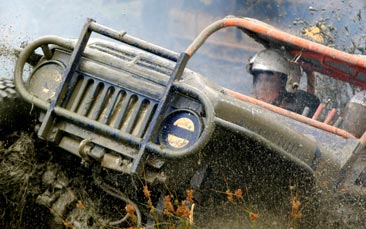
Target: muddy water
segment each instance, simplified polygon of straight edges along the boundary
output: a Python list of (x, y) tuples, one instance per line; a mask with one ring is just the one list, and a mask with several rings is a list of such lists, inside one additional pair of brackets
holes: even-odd
[(12, 73), (13, 68), (15, 61), (15, 47), (12, 43), (11, 41), (13, 40), (12, 35), (14, 32), (10, 26), (4, 25), (0, 25), (1, 36), (0, 37), (0, 76), (8, 78), (10, 78)]

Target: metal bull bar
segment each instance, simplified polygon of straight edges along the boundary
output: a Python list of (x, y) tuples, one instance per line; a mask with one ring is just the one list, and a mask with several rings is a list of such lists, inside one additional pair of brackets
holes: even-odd
[[(83, 118), (64, 110), (62, 107), (63, 104), (71, 94), (70, 90), (76, 82), (76, 73), (79, 69), (81, 58), (92, 32), (95, 32), (113, 39), (144, 50), (151, 53), (156, 54), (177, 63), (167, 84), (166, 89), (160, 99), (156, 110), (144, 137), (140, 143), (138, 153), (132, 157), (133, 161), (131, 166), (130, 173), (135, 174), (139, 168), (140, 162), (143, 157), (145, 150), (155, 128), (160, 122), (170, 100), (170, 92), (174, 81), (179, 80), (184, 70), (189, 56), (183, 53), (180, 56), (174, 52), (152, 44), (128, 35), (124, 31), (120, 32), (98, 24), (92, 19), (87, 19), (79, 38), (76, 43), (71, 41), (56, 37), (45, 37), (38, 40), (25, 48), (19, 57), (15, 69), (15, 83), (20, 94), (24, 98), (29, 102), (47, 111), (43, 121), (38, 131), (38, 135), (42, 138), (45, 138), (53, 123), (56, 116), (61, 115), (75, 121), (84, 126), (88, 126), (88, 121)], [(41, 46), (46, 58), (51, 58), (51, 53), (48, 44), (55, 44), (68, 49), (73, 49), (70, 60), (62, 76), (61, 82), (56, 91), (54, 98), (50, 104), (29, 94), (24, 86), (22, 76), (24, 65), (28, 56), (37, 48)], [(102, 132), (117, 135), (116, 131), (111, 131), (97, 124), (96, 127)]]
[[(184, 52), (179, 55), (174, 52), (149, 43), (128, 35), (124, 31), (120, 32), (98, 24), (93, 19), (87, 19), (79, 38), (76, 43), (71, 40), (67, 40), (57, 37), (48, 36), (37, 40), (26, 47), (19, 56), (15, 69), (15, 81), (19, 94), (27, 101), (42, 109), (47, 111), (42, 123), (38, 131), (38, 135), (42, 138), (46, 137), (54, 122), (56, 116), (60, 116), (86, 127), (92, 126), (101, 133), (111, 136), (115, 136), (119, 139), (128, 139), (128, 141), (135, 144), (139, 144), (139, 149), (137, 155), (128, 155), (133, 159), (130, 171), (131, 174), (138, 172), (147, 145), (150, 140), (155, 129), (160, 124), (171, 97), (171, 93), (173, 83), (179, 80), (189, 59), (212, 33), (227, 26), (234, 26), (241, 27), (240, 23), (228, 24), (224, 23), (229, 19), (223, 19), (212, 24), (203, 31), (201, 33)], [(87, 119), (67, 110), (62, 107), (67, 99), (71, 94), (71, 89), (76, 82), (76, 75), (80, 64), (81, 58), (92, 32), (95, 32), (102, 35), (146, 51), (176, 62), (173, 72), (159, 101), (158, 105), (145, 134), (142, 140), (137, 139), (132, 136), (126, 136), (118, 130), (107, 128), (100, 123)], [(53, 44), (73, 51), (69, 62), (63, 74), (60, 84), (57, 89), (53, 100), (49, 103), (31, 95), (24, 86), (22, 76), (24, 65), (29, 55), (36, 49), (41, 47), (46, 58), (51, 58), (52, 55), (50, 51), (49, 44)], [(208, 132), (206, 133), (205, 140), (200, 141), (200, 145), (207, 141)], [(243, 19), (236, 18), (236, 20), (243, 21)], [(211, 128), (210, 133), (213, 129), (211, 124)]]

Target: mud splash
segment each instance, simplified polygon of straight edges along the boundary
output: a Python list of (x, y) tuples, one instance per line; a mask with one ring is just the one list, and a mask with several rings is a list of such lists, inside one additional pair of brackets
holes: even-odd
[(24, 133), (13, 133), (0, 142), (0, 193), (2, 194), (0, 200), (2, 220), (1, 219), (0, 226), (3, 228), (21, 228), (24, 222), (23, 219), (27, 217), (28, 213), (27, 210), (29, 207), (28, 205), (34, 201), (34, 195), (38, 194), (40, 190), (40, 179), (39, 172), (42, 171), (42, 164), (36, 163), (36, 152), (33, 138)]
[[(52, 161), (53, 166), (49, 166), (51, 158), (48, 151), (56, 151), (36, 143), (32, 135), (23, 133), (10, 135), (0, 143), (0, 190), (2, 194), (0, 203), (1, 209), (0, 214), (2, 218), (0, 226), (4, 228), (17, 228), (26, 227), (49, 228), (49, 220), (55, 217), (47, 208), (36, 203), (36, 198), (47, 191), (41, 183), (45, 183), (43, 174), (48, 171), (51, 176), (60, 177), (54, 180), (58, 183), (72, 183), (78, 187), (78, 194), (85, 200), (89, 200), (87, 196), (93, 191), (92, 185), (85, 190), (80, 187), (88, 187), (80, 179), (89, 177), (83, 173), (67, 173), (63, 175), (59, 172), (60, 168), (54, 169), (58, 164), (65, 164), (65, 161)], [(317, 41), (355, 54), (365, 54), (365, 36), (353, 36), (355, 28), (361, 31), (359, 26), (365, 23), (361, 10), (353, 14), (347, 26), (339, 27), (339, 21), (346, 16), (336, 9), (332, 18), (328, 17), (323, 9), (309, 6), (308, 10), (314, 17), (319, 14), (321, 18), (315, 21), (298, 19), (293, 20), (293, 27), (296, 27), (298, 32)], [(326, 225), (333, 227), (355, 228), (365, 224), (364, 220), (366, 216), (364, 200), (334, 195), (331, 191), (319, 193), (320, 201), (315, 203), (319, 208), (317, 215), (318, 224), (313, 224), (310, 226), (322, 228)], [(234, 227), (241, 228), (244, 214), (241, 210), (225, 201), (201, 208), (197, 208), (197, 221), (204, 225), (217, 225), (217, 228)], [(13, 48), (12, 37), (8, 36), (0, 42), (0, 63), (2, 67), (0, 71), (1, 76), (10, 77), (16, 56), (17, 51)], [(249, 221), (245, 221), (246, 225), (268, 228), (283, 228), (284, 225), (291, 227), (291, 218), (289, 218), (290, 204), (287, 204), (288, 209), (276, 216), (268, 212), (268, 220), (254, 224)], [(65, 203), (74, 204), (78, 203), (76, 195), (67, 195), (61, 184), (60, 193), (65, 196), (65, 201), (60, 208), (64, 208)], [(88, 210), (96, 212), (95, 203), (101, 200), (94, 196), (92, 201), (85, 201), (84, 203)], [(92, 225), (93, 217), (95, 222), (99, 216), (94, 216), (85, 220), (86, 225)], [(15, 31), (10, 27), (4, 27), (0, 29), (10, 35)], [(261, 209), (261, 216), (266, 217), (266, 209)], [(66, 163), (64, 168), (75, 169)], [(214, 213), (207, 211), (214, 208), (218, 209)], [(73, 164), (75, 168), (81, 166), (77, 162)], [(59, 223), (70, 222), (63, 218)], [(212, 64), (207, 64), (205, 68), (210, 68)], [(323, 99), (329, 99), (328, 94)], [(79, 212), (83, 209), (80, 204)], [(307, 221), (307, 217), (300, 220)], [(200, 64), (200, 70), (204, 70)], [(230, 210), (224, 212), (225, 208)]]
[[(58, 228), (63, 227), (92, 229), (97, 228), (120, 228), (116, 226), (105, 226), (113, 219), (117, 219), (125, 205), (97, 188), (92, 180), (92, 176), (88, 168), (80, 167), (80, 161), (68, 155), (62, 155), (62, 151), (45, 146), (35, 140), (33, 135), (24, 132), (11, 134), (0, 142), (0, 200), (1, 228)], [(301, 193), (297, 196), (299, 203), (298, 219), (293, 218), (291, 204), (296, 194), (293, 189), (281, 205), (270, 208), (265, 204), (258, 202), (258, 196), (250, 191), (244, 191), (244, 196), (248, 195), (250, 198), (239, 199), (240, 195), (235, 190), (234, 200), (229, 198), (224, 190), (220, 191), (205, 190), (206, 194), (211, 192), (212, 196), (202, 205), (197, 205), (194, 211), (194, 228), (311, 228), (322, 228), (326, 227), (335, 228), (355, 228), (365, 224), (366, 217), (365, 200), (358, 198), (352, 198), (335, 193), (331, 190), (324, 190), (315, 192), (315, 196), (307, 198)], [(252, 219), (247, 215), (251, 212), (258, 213), (257, 218)], [(172, 221), (168, 222), (160, 221), (161, 228), (166, 228), (162, 225), (171, 225)], [(129, 222), (130, 226), (134, 229), (134, 222)], [(141, 206), (148, 203), (141, 202)]]

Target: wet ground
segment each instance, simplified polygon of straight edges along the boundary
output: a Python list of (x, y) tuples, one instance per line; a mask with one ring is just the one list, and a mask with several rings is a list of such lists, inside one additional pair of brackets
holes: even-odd
[[(93, 181), (91, 169), (81, 165), (79, 159), (61, 150), (45, 145), (41, 141), (35, 140), (34, 136), (26, 132), (15, 132), (0, 140), (0, 190), (2, 194), (0, 198), (0, 228), (7, 228), (69, 228), (123, 228), (136, 225), (132, 222), (116, 226), (106, 226), (108, 221), (116, 220), (123, 213), (124, 203), (104, 192)], [(359, 228), (366, 223), (366, 215), (365, 200), (348, 196), (330, 191), (322, 190), (315, 191), (310, 197), (305, 195), (294, 187), (286, 187), (287, 191), (280, 193), (283, 195), (275, 205), (271, 204), (269, 200), (280, 194), (278, 189), (266, 190), (266, 193), (256, 193), (255, 189), (231, 190), (232, 194), (231, 199), (225, 189), (220, 190), (206, 189), (200, 191), (205, 194), (203, 205), (196, 203), (193, 216), (193, 224), (185, 228)], [(170, 228), (174, 225), (179, 225), (180, 220), (175, 216), (156, 220), (154, 224), (156, 228)], [(139, 202), (141, 209), (146, 208), (147, 203)], [(173, 194), (172, 199), (179, 199)], [(103, 177), (108, 180), (112, 177)]]

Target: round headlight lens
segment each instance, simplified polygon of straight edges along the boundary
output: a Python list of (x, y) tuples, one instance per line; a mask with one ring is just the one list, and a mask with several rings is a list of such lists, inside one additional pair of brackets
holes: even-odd
[(164, 120), (161, 127), (159, 137), (161, 145), (162, 144), (168, 148), (173, 149), (182, 149), (187, 148), (195, 143), (199, 137), (201, 133), (202, 129), (202, 124), (201, 120), (194, 112), (187, 110), (176, 110), (169, 114)]
[(51, 60), (43, 63), (35, 69), (30, 77), (29, 82), (29, 91), (34, 95), (39, 98), (47, 101), (52, 99), (55, 95), (57, 88), (61, 82), (63, 74), (65, 68), (61, 62)]

